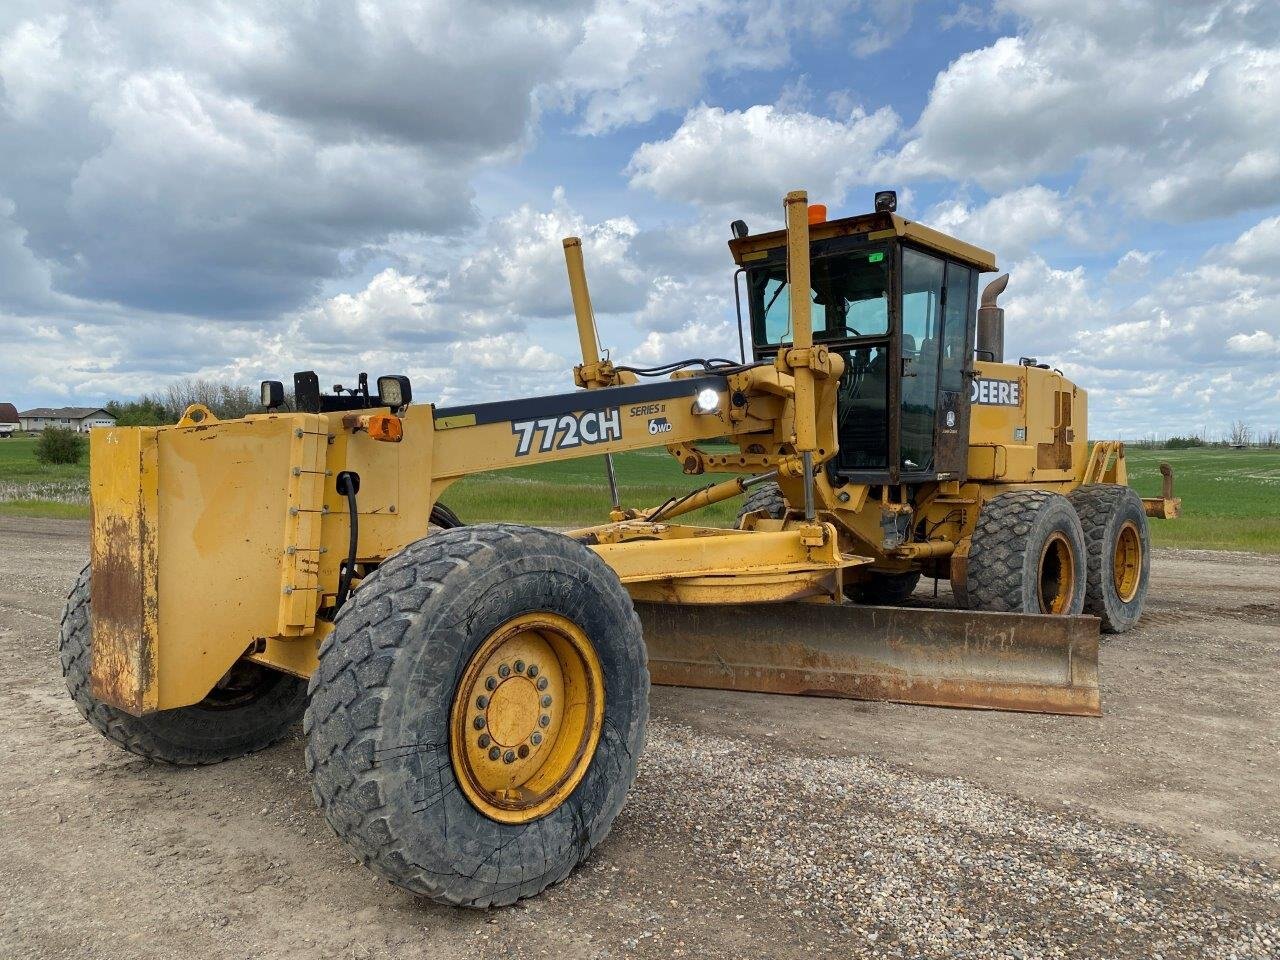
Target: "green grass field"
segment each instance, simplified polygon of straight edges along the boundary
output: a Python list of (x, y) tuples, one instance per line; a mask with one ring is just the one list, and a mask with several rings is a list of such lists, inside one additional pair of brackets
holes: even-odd
[(1131, 485), (1143, 496), (1159, 496), (1161, 483), (1158, 466), (1161, 461), (1168, 462), (1174, 471), (1175, 494), (1183, 500), (1183, 517), (1175, 521), (1151, 521), (1154, 544), (1164, 546), (1280, 553), (1280, 450), (1237, 450), (1221, 448), (1202, 448), (1185, 450), (1126, 450)]
[(47, 465), (39, 463), (34, 457), (35, 441), (33, 437), (20, 436), (0, 440), (0, 514), (8, 515), (74, 518), (87, 516), (87, 459), (76, 465)]
[[(1177, 521), (1151, 521), (1156, 545), (1280, 553), (1280, 450), (1237, 450), (1206, 448), (1176, 451), (1128, 449), (1127, 454), (1131, 484), (1144, 496), (1157, 496), (1160, 490), (1159, 461), (1168, 461), (1175, 470), (1175, 492), (1183, 498), (1184, 517)], [(446, 492), (444, 499), (465, 521), (512, 521), (559, 526), (582, 525), (606, 520), (609, 506), (603, 458), (592, 458), (483, 474), (460, 481)], [(31, 438), (0, 439), (0, 515), (87, 517), (87, 465), (47, 467), (35, 461)], [(624, 506), (655, 506), (673, 494), (697, 488), (719, 477), (687, 477), (663, 450), (649, 450), (620, 455), (614, 459)], [(741, 501), (733, 500), (689, 516), (690, 522), (725, 526), (733, 521)]]

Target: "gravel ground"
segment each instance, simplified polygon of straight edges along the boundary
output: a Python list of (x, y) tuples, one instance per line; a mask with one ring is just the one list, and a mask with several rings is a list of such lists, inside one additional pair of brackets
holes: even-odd
[(1141, 630), (1108, 642), (1103, 650), (1104, 718), (1086, 720), (655, 688), (650, 739), (636, 788), (612, 835), (584, 867), (544, 896), (504, 911), (460, 912), (422, 904), (358, 867), (313, 809), (302, 768), (299, 736), (245, 761), (186, 771), (157, 767), (113, 749), (83, 723), (65, 696), (56, 667), (56, 621), (62, 598), (85, 552), (83, 524), (0, 518), (0, 733), (10, 762), (0, 765), (0, 956), (133, 958), (652, 957), (790, 957), (814, 955), (910, 957), (1280, 957), (1280, 723), (1280, 562), (1246, 555), (1159, 551), (1149, 616)]

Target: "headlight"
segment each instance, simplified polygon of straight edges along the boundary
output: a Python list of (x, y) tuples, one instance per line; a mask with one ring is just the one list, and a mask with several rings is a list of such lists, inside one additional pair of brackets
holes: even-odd
[(284, 387), (281, 381), (264, 380), (260, 385), (260, 405), (269, 410), (281, 407), (284, 403)]
[(694, 413), (707, 414), (715, 412), (719, 407), (719, 394), (713, 388), (704, 388), (698, 392), (695, 398), (694, 405)]
[(393, 409), (398, 409), (409, 404), (412, 397), (410, 381), (408, 377), (400, 375), (388, 375), (377, 378), (377, 386), (380, 405)]

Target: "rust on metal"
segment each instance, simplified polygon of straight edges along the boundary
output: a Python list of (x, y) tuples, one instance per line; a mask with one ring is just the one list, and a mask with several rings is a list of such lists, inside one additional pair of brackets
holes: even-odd
[(151, 684), (154, 670), (152, 645), (143, 640), (148, 621), (154, 622), (155, 612), (148, 604), (154, 604), (154, 594), (143, 581), (149, 564), (142, 562), (141, 551), (154, 548), (154, 541), (144, 524), (132, 524), (120, 517), (113, 517), (101, 524), (93, 558), (92, 601), (91, 690), (98, 699), (138, 716), (144, 711), (143, 693)]
[(1181, 515), (1181, 498), (1175, 497), (1172, 467), (1166, 462), (1160, 462), (1159, 467), (1162, 478), (1162, 489), (1161, 496), (1156, 498), (1142, 498), (1145, 513), (1150, 517), (1162, 519), (1178, 519)]
[(91, 435), (91, 488), (94, 492), (91, 521), (92, 599), (91, 690), (97, 699), (137, 716), (156, 708), (157, 546), (155, 503), (156, 453), (154, 428), (129, 431), (94, 431)]
[(930, 609), (812, 604), (785, 604), (684, 606), (638, 603), (654, 684), (899, 702), (941, 706), (1092, 716), (1101, 715), (1098, 675), (1099, 621), (1087, 616), (1043, 616)]

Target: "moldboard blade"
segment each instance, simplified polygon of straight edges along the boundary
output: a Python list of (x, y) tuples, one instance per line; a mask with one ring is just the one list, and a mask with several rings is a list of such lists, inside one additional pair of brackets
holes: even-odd
[(677, 605), (636, 602), (642, 623), (654, 684), (885, 701), (941, 706), (1091, 716), (1101, 715), (1098, 675), (1099, 620), (1089, 616), (1044, 616), (915, 608), (799, 603), (731, 605)]

